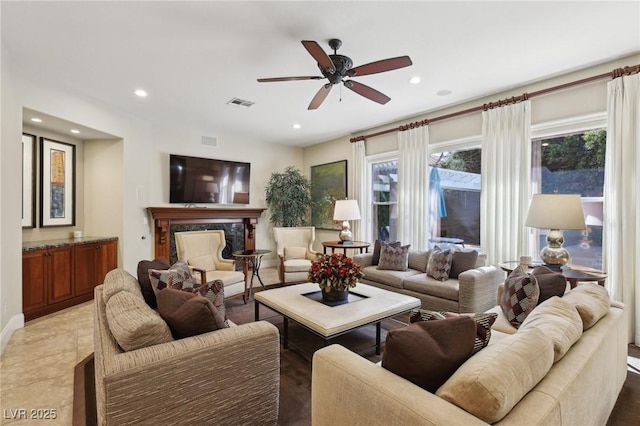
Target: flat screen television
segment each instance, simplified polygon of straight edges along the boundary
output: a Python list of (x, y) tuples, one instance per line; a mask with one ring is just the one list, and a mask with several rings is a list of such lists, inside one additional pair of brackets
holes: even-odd
[(180, 203), (184, 204), (199, 203), (232, 204), (249, 204), (250, 178), (250, 163), (202, 158), (170, 154), (170, 203)]

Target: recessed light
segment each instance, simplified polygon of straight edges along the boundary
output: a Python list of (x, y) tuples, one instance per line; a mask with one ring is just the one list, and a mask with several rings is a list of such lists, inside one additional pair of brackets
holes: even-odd
[(33, 118), (31, 118), (32, 123), (33, 122), (40, 123), (42, 122), (42, 119), (35, 117)]
[(136, 89), (138, 90), (135, 90), (134, 94), (139, 97), (146, 97), (148, 95), (146, 91), (141, 89)]
[(298, 123), (294, 123), (296, 124), (293, 124), (293, 129), (300, 129), (301, 127), (302, 126)]
[(79, 130), (75, 129), (71, 129), (70, 132), (75, 134), (79, 134), (80, 132)]
[(447, 89), (443, 89), (436, 92), (436, 95), (441, 96), (447, 96), (451, 94), (452, 92), (452, 91)]
[(409, 82), (412, 84), (419, 84), (421, 81), (421, 77), (419, 76), (414, 76), (410, 78)]

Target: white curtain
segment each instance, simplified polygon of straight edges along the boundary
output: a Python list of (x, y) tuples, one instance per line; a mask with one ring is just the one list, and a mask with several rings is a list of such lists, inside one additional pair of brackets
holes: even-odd
[(482, 141), (481, 244), (482, 249), (487, 255), (488, 264), (496, 264), (503, 261), (518, 260), (521, 255), (528, 254), (527, 229), (524, 225), (530, 199), (531, 157), (530, 120), (530, 101), (522, 102), (483, 112)]
[(352, 189), (349, 198), (357, 200), (359, 206), (361, 217), (361, 221), (351, 221), (354, 240), (359, 241), (373, 242), (371, 235), (371, 203), (367, 186), (366, 153), (366, 148), (365, 141), (359, 141), (352, 144), (352, 154), (353, 164), (351, 174)]
[(397, 238), (403, 245), (410, 244), (412, 249), (421, 250), (427, 250), (429, 241), (428, 192), (428, 153), (429, 135), (428, 126), (421, 126), (417, 128), (399, 132), (398, 185), (398, 195), (397, 199), (398, 207)]
[(638, 147), (640, 143), (640, 75), (636, 74), (615, 79), (608, 83), (608, 120), (605, 167), (603, 251), (603, 263), (608, 275), (606, 284), (612, 298), (625, 303), (629, 322), (629, 343), (640, 344), (640, 294), (638, 280), (640, 280), (640, 187), (639, 183), (640, 151)]

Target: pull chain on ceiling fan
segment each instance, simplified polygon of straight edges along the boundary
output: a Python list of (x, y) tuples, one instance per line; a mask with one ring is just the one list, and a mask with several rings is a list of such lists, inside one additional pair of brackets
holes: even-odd
[(343, 79), (385, 72), (413, 65), (408, 55), (376, 61), (353, 68), (353, 62), (349, 57), (337, 54), (337, 50), (341, 47), (342, 43), (340, 39), (330, 39), (329, 46), (335, 52), (329, 56), (317, 42), (305, 40), (301, 43), (316, 61), (323, 76), (278, 77), (274, 78), (259, 78), (257, 82), (275, 82), (305, 80), (321, 80), (325, 78), (330, 82), (323, 85), (316, 94), (309, 105), (308, 110), (317, 109), (326, 98), (334, 85), (342, 82), (345, 87), (364, 97), (380, 104), (385, 104), (391, 99), (382, 93), (368, 86), (353, 80), (345, 80)]

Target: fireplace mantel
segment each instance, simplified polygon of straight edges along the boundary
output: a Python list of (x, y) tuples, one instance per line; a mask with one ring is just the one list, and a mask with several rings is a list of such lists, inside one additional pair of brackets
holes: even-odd
[(244, 244), (245, 250), (251, 250), (255, 249), (255, 226), (258, 221), (258, 219), (266, 208), (193, 208), (171, 207), (149, 207), (148, 210), (154, 219), (155, 243), (155, 257), (159, 257), (170, 258), (170, 230), (172, 225), (198, 224), (209, 223), (242, 223), (245, 225), (244, 238)]

